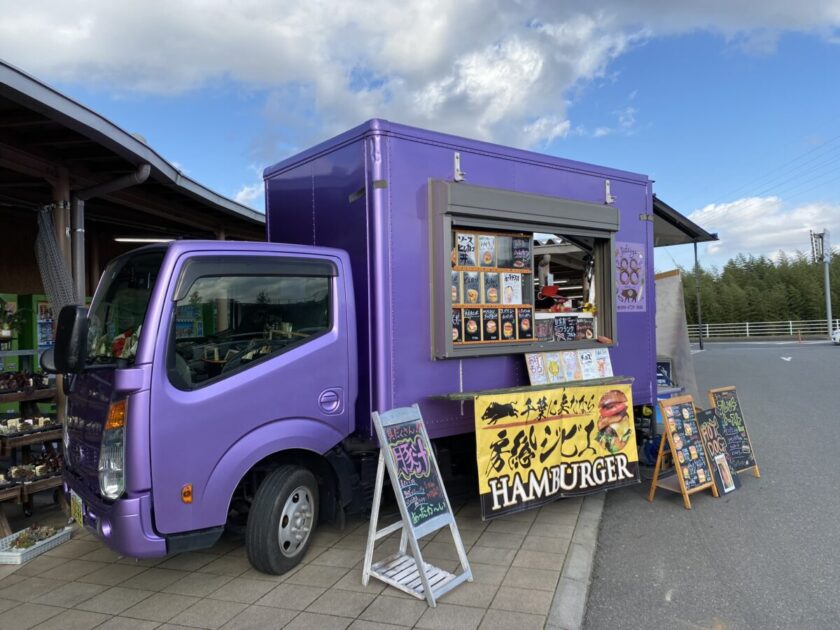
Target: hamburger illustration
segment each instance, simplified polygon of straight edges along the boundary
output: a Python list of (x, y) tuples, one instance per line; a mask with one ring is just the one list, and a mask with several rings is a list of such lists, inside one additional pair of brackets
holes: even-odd
[(512, 322), (505, 322), (503, 325), (503, 336), (506, 338), (512, 338), (514, 331)]
[(498, 303), (498, 288), (489, 288), (487, 291), (487, 301), (490, 303)]
[(478, 299), (478, 291), (475, 289), (468, 289), (467, 292), (467, 301), (470, 303), (477, 303)]
[(619, 390), (610, 390), (599, 399), (599, 407), (598, 432), (595, 439), (610, 453), (616, 453), (625, 447), (632, 435), (632, 430), (628, 413), (628, 401), (626, 395)]
[(486, 323), (486, 329), (488, 333), (495, 333), (497, 329), (497, 325), (496, 321), (490, 320), (489, 319)]
[(466, 325), (467, 331), (471, 333), (475, 333), (478, 329), (478, 325), (476, 321), (472, 319), (469, 319)]
[(483, 254), (483, 263), (486, 265), (490, 265), (493, 261), (493, 257), (492, 252), (488, 251), (484, 251)]

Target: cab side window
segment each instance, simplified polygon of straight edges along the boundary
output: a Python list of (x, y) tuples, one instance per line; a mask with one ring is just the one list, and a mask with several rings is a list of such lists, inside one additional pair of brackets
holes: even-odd
[(287, 351), (327, 332), (331, 326), (330, 300), (331, 278), (327, 276), (261, 273), (257, 275), (210, 275), (197, 277), (180, 289), (176, 301), (168, 361), (169, 380), (180, 389), (195, 389), (245, 369), (257, 363)]

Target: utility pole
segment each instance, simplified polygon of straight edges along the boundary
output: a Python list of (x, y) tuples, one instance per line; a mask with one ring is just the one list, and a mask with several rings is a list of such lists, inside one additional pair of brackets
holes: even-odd
[(701, 294), (700, 287), (700, 268), (698, 260), (697, 241), (695, 240), (693, 244), (694, 248), (694, 266), (696, 298), (696, 306), (699, 337), (699, 346), (700, 350), (704, 350), (703, 333), (703, 325), (701, 303), (700, 298)]
[(830, 339), (833, 331), (832, 326), (832, 311), (830, 281), (830, 274), (831, 252), (829, 231), (826, 228), (823, 232), (818, 234), (811, 231), (812, 256), (815, 262), (822, 261), (824, 266), (824, 284), (826, 309), (827, 331)]

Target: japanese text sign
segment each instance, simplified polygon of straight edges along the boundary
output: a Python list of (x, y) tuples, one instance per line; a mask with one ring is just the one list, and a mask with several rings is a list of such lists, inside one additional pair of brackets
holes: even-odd
[(384, 427), (385, 437), (393, 459), (399, 484), (399, 490), (413, 528), (447, 510), (447, 503), (436, 467), (432, 465), (430, 446), (426, 435), (422, 428), (422, 420), (415, 420)]
[(582, 495), (639, 482), (638, 458), (632, 412), (631, 384), (615, 384), (605, 386), (571, 387), (476, 397), (475, 416), (478, 474), (483, 518), (491, 518), (537, 506), (561, 497)]

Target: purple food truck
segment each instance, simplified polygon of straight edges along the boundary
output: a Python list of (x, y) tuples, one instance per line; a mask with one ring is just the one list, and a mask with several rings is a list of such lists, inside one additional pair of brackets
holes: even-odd
[(211, 546), (226, 527), (243, 530), (250, 562), (261, 571), (280, 574), (300, 562), (318, 522), (341, 521), (347, 511), (368, 508), (378, 452), (370, 424), (371, 411), (419, 403), (443, 468), (476, 467), (469, 440), (474, 424), (472, 403), (447, 399), (447, 395), (529, 384), (524, 353), (608, 347), (614, 374), (634, 377), (634, 403), (651, 403), (655, 398), (652, 193), (648, 177), (376, 120), (371, 121), (265, 170), (268, 242), (180, 241), (141, 248), (115, 259), (102, 276), (90, 309), (67, 307), (60, 314), (55, 352), (43, 364), (64, 375), (69, 394), (64, 433), (65, 478), (74, 517), (120, 554), (148, 558)]

